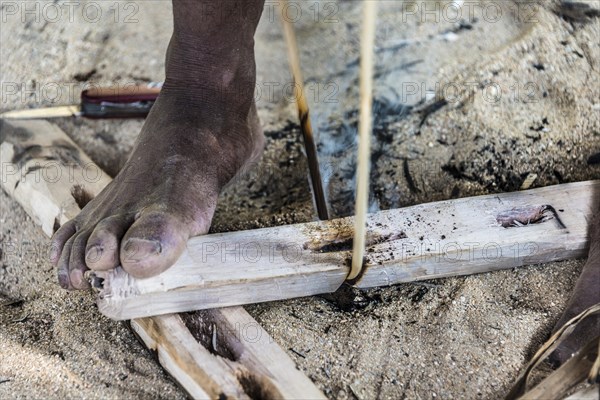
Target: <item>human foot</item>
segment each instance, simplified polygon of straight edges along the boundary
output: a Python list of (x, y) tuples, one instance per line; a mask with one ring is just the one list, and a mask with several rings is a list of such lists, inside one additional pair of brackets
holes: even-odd
[[(264, 142), (254, 107), (241, 119), (222, 126), (219, 132), (193, 116), (186, 116), (168, 109), (174, 106), (173, 101), (165, 96), (158, 100), (139, 137), (128, 161), (117, 177), (72, 220), (59, 229), (54, 236), (52, 261), (57, 264), (59, 281), (64, 288), (80, 289), (88, 286), (83, 277), (86, 270), (108, 270), (120, 265), (134, 277), (146, 277), (160, 273), (174, 263), (185, 247), (188, 238), (208, 232), (220, 190), (243, 166), (259, 156)], [(233, 131), (241, 140), (233, 140), (230, 135)]]
[[(260, 155), (264, 142), (254, 103), (255, 69), (253, 36), (262, 10), (262, 0), (254, 0), (243, 4), (224, 2), (222, 11), (206, 16), (203, 2), (180, 0), (173, 3), (174, 31), (167, 54), (165, 84), (143, 127), (127, 163), (115, 179), (94, 199), (88, 203), (76, 218), (63, 225), (53, 236), (51, 260), (57, 265), (59, 283), (66, 289), (81, 289), (89, 286), (83, 275), (86, 270), (108, 270), (120, 265), (134, 277), (146, 277), (158, 274), (174, 263), (184, 249), (189, 237), (206, 233), (209, 229), (219, 192), (243, 167)], [(233, 12), (240, 12), (234, 7), (245, 7), (242, 20), (232, 19)]]
[[(206, 127), (206, 123), (193, 116), (185, 116), (170, 109), (177, 102), (161, 96), (144, 127), (128, 161), (117, 177), (73, 219), (60, 228), (54, 236), (52, 262), (57, 263), (59, 282), (64, 288), (79, 289), (88, 287), (83, 275), (86, 270), (108, 270), (120, 265), (133, 276), (144, 277), (158, 274), (174, 263), (183, 250), (189, 237), (206, 233), (209, 229), (219, 191), (245, 164), (259, 156), (264, 142), (254, 107), (241, 119), (220, 127), (224, 132), (215, 133), (216, 127)], [(240, 140), (233, 140), (230, 134), (234, 132)]]

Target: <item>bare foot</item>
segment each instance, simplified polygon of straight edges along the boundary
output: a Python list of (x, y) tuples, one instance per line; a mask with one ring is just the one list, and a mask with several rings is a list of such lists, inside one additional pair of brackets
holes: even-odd
[[(203, 9), (198, 1), (174, 1), (175, 28), (167, 56), (165, 84), (158, 99), (146, 121), (127, 163), (115, 179), (72, 220), (62, 226), (54, 236), (52, 261), (57, 264), (59, 282), (63, 288), (80, 289), (88, 287), (83, 275), (86, 270), (108, 270), (120, 265), (134, 277), (146, 277), (158, 274), (173, 264), (183, 251), (189, 237), (206, 233), (209, 229), (220, 190), (244, 165), (260, 156), (264, 142), (253, 99), (255, 80), (253, 36), (262, 8), (262, 1), (246, 3), (248, 17), (241, 26), (226, 12), (202, 16)], [(199, 18), (203, 18), (205, 24), (198, 24)], [(224, 2), (223, 7), (229, 7), (231, 2)]]
[[(565, 311), (553, 329), (553, 333), (568, 321), (586, 309), (595, 304), (600, 303), (600, 213), (596, 213), (592, 222), (590, 232), (590, 249), (586, 263), (573, 291), (572, 295)], [(560, 365), (569, 359), (570, 357), (593, 339), (600, 336), (600, 315), (596, 315), (587, 318), (585, 321), (581, 322), (566, 340), (554, 351), (550, 357), (551, 362), (556, 366)]]

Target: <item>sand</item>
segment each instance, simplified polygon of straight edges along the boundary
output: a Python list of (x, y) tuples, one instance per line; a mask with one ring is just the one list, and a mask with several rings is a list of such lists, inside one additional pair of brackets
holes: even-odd
[[(424, 3), (416, 2), (403, 9), (402, 3), (390, 1), (381, 3), (376, 42), (376, 113), (371, 210), (386, 209), (444, 199), (518, 190), (528, 176), (538, 175), (531, 187), (600, 178), (600, 168), (586, 161), (600, 151), (599, 18), (581, 22), (564, 19), (555, 12), (558, 2), (485, 2), (470, 18), (464, 2), (462, 20), (441, 2), (437, 14), (422, 17)], [(246, 307), (324, 393), (333, 398), (501, 398), (537, 346), (543, 342), (558, 319), (584, 261), (578, 259), (460, 278), (444, 279), (371, 290), (279, 302)], [(46, 255), (47, 238), (19, 206), (2, 191), (0, 195), (0, 398), (183, 398), (185, 394), (122, 323), (111, 321), (98, 314), (92, 294), (60, 290)], [(25, 15), (23, 3), (3, 3), (0, 42), (2, 110), (75, 103), (85, 80), (101, 83), (161, 81), (164, 76), (164, 54), (172, 26), (169, 1), (121, 2), (81, 2), (70, 14), (67, 5), (56, 3), (63, 15), (57, 19), (50, 2), (29, 3)], [(285, 84), (290, 82), (280, 23), (268, 5), (256, 37), (258, 108), (268, 142), (262, 162), (227, 188), (220, 200), (212, 230), (218, 232), (311, 221), (315, 217), (293, 104), (286, 100)], [(302, 15), (289, 8), (300, 42), (302, 62), (332, 211), (337, 216), (352, 214), (360, 15), (360, 2), (313, 2), (301, 5)], [(54, 120), (104, 169), (114, 176), (125, 161), (143, 121), (96, 121), (66, 118)]]

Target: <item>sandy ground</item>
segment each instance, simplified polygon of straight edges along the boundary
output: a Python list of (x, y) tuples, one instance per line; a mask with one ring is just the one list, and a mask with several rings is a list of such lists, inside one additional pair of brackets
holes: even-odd
[[(482, 7), (463, 1), (461, 19), (442, 2), (381, 2), (376, 44), (377, 59), (375, 105), (377, 114), (373, 154), (371, 210), (386, 209), (436, 200), (518, 190), (528, 175), (538, 175), (531, 187), (600, 178), (600, 168), (586, 161), (600, 150), (599, 18), (578, 22), (561, 18), (555, 11), (558, 2), (484, 2)], [(246, 307), (318, 386), (331, 398), (501, 398), (536, 347), (545, 340), (563, 308), (584, 261), (578, 260), (357, 292)], [(63, 292), (55, 282), (55, 271), (45, 258), (46, 238), (17, 204), (2, 191), (0, 205), (0, 398), (178, 398), (186, 396), (122, 323), (109, 321), (97, 312), (92, 294)], [(0, 51), (3, 110), (74, 103), (85, 81), (116, 83), (159, 81), (164, 77), (164, 55), (171, 29), (170, 1), (81, 2), (71, 10), (64, 2), (1, 2)], [(285, 84), (290, 82), (280, 26), (271, 6), (267, 7), (257, 35), (257, 102), (268, 143), (262, 162), (223, 193), (211, 230), (217, 232), (310, 221), (314, 216), (294, 106), (286, 98)], [(356, 2), (293, 3), (287, 14), (294, 20), (301, 46), (303, 65), (332, 210), (337, 217), (352, 213), (355, 161), (360, 3)], [(57, 123), (106, 171), (114, 176), (124, 161), (143, 122), (57, 119)]]

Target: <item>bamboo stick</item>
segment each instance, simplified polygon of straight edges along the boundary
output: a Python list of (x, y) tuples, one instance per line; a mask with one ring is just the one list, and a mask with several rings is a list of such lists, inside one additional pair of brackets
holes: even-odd
[(375, 33), (376, 1), (364, 1), (363, 29), (361, 40), (360, 84), (360, 98), (359, 139), (357, 165), (357, 181), (355, 215), (355, 230), (351, 268), (348, 278), (350, 280), (356, 279), (363, 269), (363, 261), (366, 243), (367, 215), (369, 195), (370, 155), (370, 143), (372, 132), (372, 113), (374, 53)]

